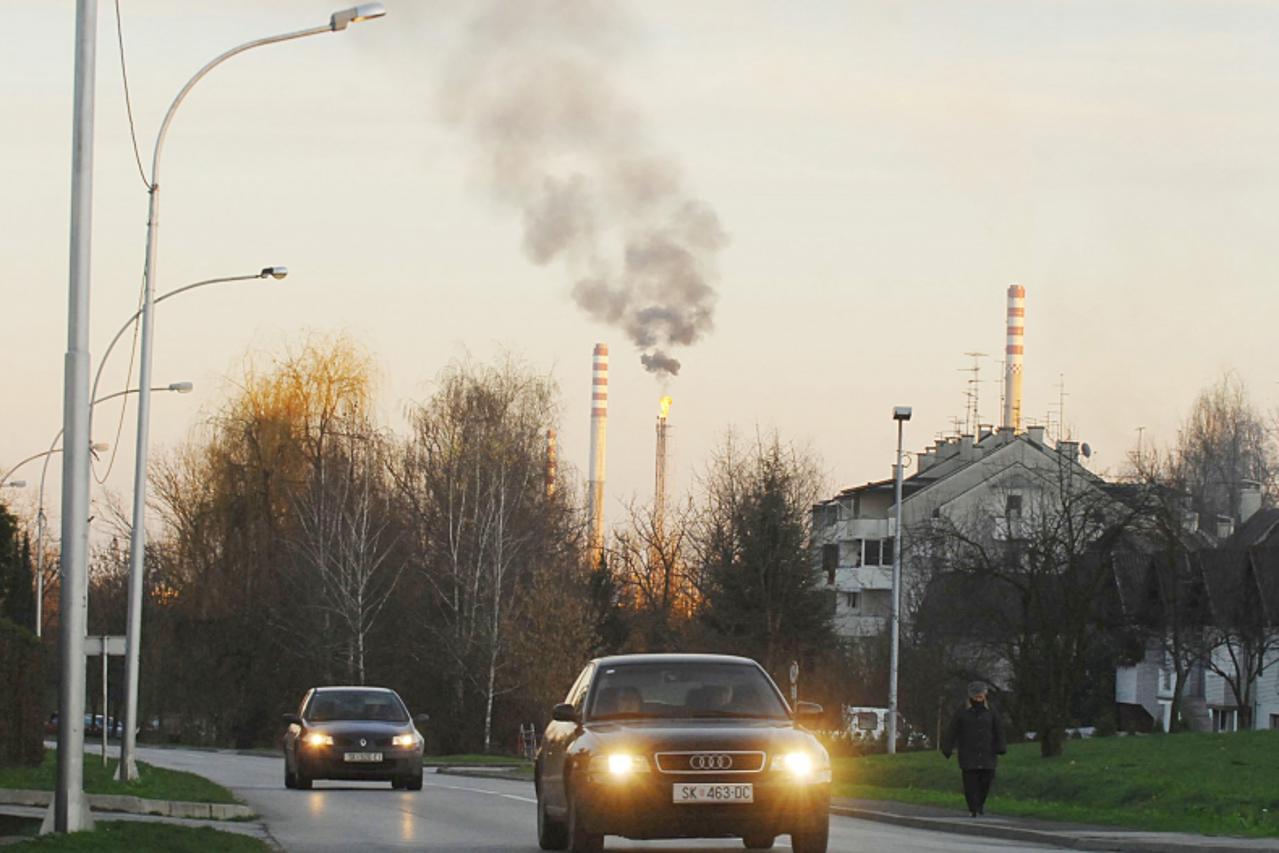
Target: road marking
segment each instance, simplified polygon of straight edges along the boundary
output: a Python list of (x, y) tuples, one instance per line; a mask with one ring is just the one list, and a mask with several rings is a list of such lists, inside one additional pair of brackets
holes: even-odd
[(427, 782), (424, 784), (430, 787), (435, 787), (484, 794), (513, 800), (521, 802), (536, 804), (536, 799), (494, 791), (465, 786), (440, 784), (441, 783)]

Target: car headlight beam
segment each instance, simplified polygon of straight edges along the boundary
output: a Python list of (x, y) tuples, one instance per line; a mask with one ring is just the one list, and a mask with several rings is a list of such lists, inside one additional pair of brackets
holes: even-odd
[(605, 755), (592, 757), (590, 764), (590, 769), (593, 774), (604, 775), (613, 780), (620, 781), (639, 773), (645, 773), (649, 769), (647, 761), (641, 756), (625, 753), (612, 753)]
[(804, 752), (793, 752), (783, 755), (783, 767), (794, 776), (801, 779), (808, 779), (813, 774), (813, 761), (811, 756)]
[(332, 746), (334, 742), (332, 736), (326, 734), (316, 733), (311, 733), (305, 736), (304, 741), (310, 747), (316, 748), (324, 746)]
[(392, 741), (392, 746), (400, 748), (415, 748), (418, 744), (418, 735), (411, 733), (393, 736)]

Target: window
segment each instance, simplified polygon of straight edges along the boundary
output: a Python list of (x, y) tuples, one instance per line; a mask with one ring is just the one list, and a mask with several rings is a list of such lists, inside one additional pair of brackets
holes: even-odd
[(1270, 730), (1279, 730), (1279, 714), (1270, 714)]
[(1009, 494), (1006, 499), (1006, 515), (1010, 516), (1020, 516), (1022, 512), (1022, 495), (1018, 494)]
[(876, 566), (881, 565), (881, 540), (868, 539), (864, 540), (863, 559), (862, 564), (868, 566)]
[(839, 548), (838, 544), (826, 544), (822, 546), (822, 568), (826, 573), (828, 586), (835, 584), (835, 575), (839, 560)]
[(860, 592), (844, 592), (846, 608), (850, 610), (857, 610), (859, 606)]

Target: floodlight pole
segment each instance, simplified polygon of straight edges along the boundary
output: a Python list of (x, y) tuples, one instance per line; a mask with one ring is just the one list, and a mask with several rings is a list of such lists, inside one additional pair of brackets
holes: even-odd
[(893, 416), (897, 423), (897, 439), (896, 462), (894, 469), (896, 525), (893, 539), (894, 546), (892, 580), (889, 709), (887, 725), (887, 752), (895, 755), (897, 735), (900, 624), (901, 576), (902, 506), (902, 463), (903, 425), (911, 416), (911, 409), (907, 407), (895, 407)]

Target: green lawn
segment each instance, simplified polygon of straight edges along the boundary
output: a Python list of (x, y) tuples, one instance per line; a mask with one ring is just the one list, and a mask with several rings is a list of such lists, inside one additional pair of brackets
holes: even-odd
[[(1068, 740), (1063, 757), (1042, 759), (1037, 744), (1014, 744), (1003, 757), (987, 808), (989, 813), (1028, 816), (1156, 830), (1250, 836), (1279, 836), (1279, 732), (1244, 732), (1226, 735), (1186, 734)], [(937, 751), (835, 759), (835, 795), (964, 808), (957, 761), (945, 761)]]
[[(236, 798), (226, 789), (192, 773), (162, 769), (138, 762), (140, 780), (132, 783), (118, 782), (112, 779), (117, 759), (109, 759), (108, 766), (104, 768), (99, 755), (86, 754), (84, 758), (84, 789), (90, 794), (124, 794), (150, 799), (216, 803), (237, 803)], [(54, 791), (56, 776), (56, 750), (46, 750), (43, 763), (38, 767), (0, 767), (0, 788)]]
[(255, 838), (219, 831), (206, 827), (195, 828), (159, 823), (118, 821), (101, 823), (95, 831), (74, 833), (66, 835), (47, 835), (6, 847), (6, 851), (41, 851), (45, 853), (148, 853), (152, 851), (167, 853), (267, 853), (273, 848)]

